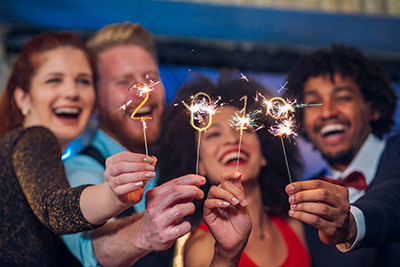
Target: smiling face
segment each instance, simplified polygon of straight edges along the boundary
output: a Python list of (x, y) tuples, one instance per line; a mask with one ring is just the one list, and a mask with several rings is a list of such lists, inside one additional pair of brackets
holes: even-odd
[(372, 130), (370, 124), (370, 122), (379, 118), (378, 112), (372, 110), (371, 103), (365, 101), (358, 85), (350, 78), (343, 77), (338, 74), (334, 74), (334, 84), (328, 76), (318, 76), (309, 78), (304, 86), (304, 103), (318, 103), (322, 106), (308, 107), (304, 109), (304, 128), (308, 137), (329, 163), (333, 167), (341, 171), (345, 170), (357, 153)]
[(25, 116), (23, 126), (28, 127), (38, 125), (44, 126), (52, 131), (58, 138), (63, 149), (73, 139), (80, 135), (86, 125), (93, 108), (95, 99), (95, 93), (93, 83), (93, 75), (88, 61), (83, 51), (73, 47), (65, 46), (36, 55), (33, 59), (36, 64), (36, 70), (31, 80), (31, 85), (27, 94), (21, 88), (17, 88), (14, 95), (18, 106), (21, 110), (26, 107), (29, 111), (29, 114)]
[(137, 112), (136, 117), (152, 117), (152, 120), (146, 120), (147, 128), (146, 135), (148, 143), (151, 144), (157, 141), (159, 137), (161, 124), (161, 117), (164, 105), (164, 89), (159, 76), (158, 68), (156, 62), (150, 53), (141, 47), (134, 45), (121, 45), (105, 50), (99, 54), (97, 66), (99, 74), (98, 89), (98, 109), (100, 117), (100, 127), (108, 134), (131, 151), (139, 152), (144, 150), (144, 140), (141, 120), (131, 120), (131, 115), (135, 108), (127, 109), (125, 113), (121, 110), (117, 110), (131, 99), (132, 101), (131, 106), (136, 107), (143, 101), (144, 97), (140, 97), (136, 90), (128, 90), (133, 83), (142, 83), (149, 84), (150, 81), (159, 82), (149, 94), (149, 98), (142, 108)]
[[(224, 171), (235, 170), (238, 156), (239, 140), (239, 131), (228, 123), (239, 109), (229, 106), (225, 106), (220, 113), (215, 114), (213, 118), (213, 123), (208, 130), (202, 133), (200, 148), (199, 173), (206, 176), (211, 184), (220, 184), (221, 175)], [(266, 166), (266, 161), (261, 152), (261, 145), (259, 140), (257, 134), (250, 130), (243, 131), (239, 165), (239, 172), (243, 173), (242, 180), (243, 184), (249, 181), (257, 181), (259, 175), (262, 167)]]

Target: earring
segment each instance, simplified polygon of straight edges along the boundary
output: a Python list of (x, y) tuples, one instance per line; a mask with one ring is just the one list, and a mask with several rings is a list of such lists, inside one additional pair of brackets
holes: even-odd
[(29, 108), (25, 107), (21, 109), (21, 111), (22, 115), (27, 116), (30, 112)]

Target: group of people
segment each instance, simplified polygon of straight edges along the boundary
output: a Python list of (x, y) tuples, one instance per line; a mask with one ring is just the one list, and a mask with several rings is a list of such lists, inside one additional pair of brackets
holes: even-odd
[[(0, 103), (1, 183), (2, 214), (0, 220), (3, 229), (0, 240), (0, 265), (69, 266), (74, 264), (88, 266), (170, 266), (175, 253), (174, 244), (177, 239), (191, 233), (184, 247), (183, 260), (185, 266), (392, 266), (400, 264), (396, 254), (399, 249), (400, 189), (398, 163), (400, 157), (399, 136), (387, 137), (394, 123), (397, 96), (393, 87), (379, 66), (355, 48), (338, 45), (301, 57), (288, 74), (288, 89), (284, 97), (315, 105), (296, 111), (297, 122), (301, 125), (300, 132), (320, 151), (330, 168), (306, 181), (290, 183), (280, 140), (267, 131), (271, 121), (263, 114), (258, 114), (267, 127), (255, 132), (250, 128), (244, 130), (241, 140), (237, 129), (228, 123), (243, 107), (242, 97), (246, 94), (248, 111), (263, 109), (254, 97), (260, 93), (269, 99), (274, 96), (266, 87), (251, 79), (241, 79), (236, 71), (221, 71), (217, 83), (201, 75), (177, 90), (175, 100), (165, 107), (165, 94), (158, 70), (157, 53), (153, 36), (139, 24), (123, 23), (106, 26), (91, 37), (85, 46), (79, 38), (67, 32), (44, 33), (29, 40), (16, 60)], [(189, 123), (190, 118), (186, 106), (177, 103), (190, 101), (190, 97), (200, 91), (226, 104), (213, 117), (213, 123), (201, 136)], [(99, 127), (94, 132), (90, 144), (78, 154), (62, 162), (61, 154), (69, 142), (82, 133), (93, 111), (99, 118)], [(146, 134), (151, 156), (146, 156), (141, 120), (131, 120), (131, 113), (144, 100), (127, 89), (134, 83), (148, 84), (152, 81), (158, 82), (136, 116), (148, 116)], [(293, 178), (301, 175), (302, 167), (297, 146), (284, 140)], [(123, 113), (119, 108), (130, 99), (132, 103)], [(145, 196), (146, 206), (135, 205)], [(198, 175), (194, 174), (198, 155)]]

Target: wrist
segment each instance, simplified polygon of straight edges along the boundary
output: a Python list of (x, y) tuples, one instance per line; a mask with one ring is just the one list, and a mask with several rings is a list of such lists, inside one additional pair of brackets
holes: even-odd
[(239, 245), (234, 248), (230, 249), (223, 248), (222, 246), (217, 243), (215, 243), (214, 248), (214, 255), (211, 263), (210, 266), (224, 266), (228, 267), (233, 266), (237, 266), (239, 262), (241, 255), (246, 244), (242, 245), (239, 244)]
[(153, 251), (151, 246), (151, 242), (149, 242), (150, 239), (147, 234), (146, 228), (146, 223), (144, 222), (144, 218), (142, 214), (139, 219), (136, 220), (133, 224), (134, 228), (132, 232), (136, 234), (132, 237), (133, 243), (133, 245), (138, 253), (138, 254), (142, 255), (139, 257), (142, 257)]
[(348, 227), (348, 231), (346, 241), (345, 243), (352, 244), (353, 244), (357, 236), (357, 227), (355, 219), (352, 213), (350, 213), (349, 223)]

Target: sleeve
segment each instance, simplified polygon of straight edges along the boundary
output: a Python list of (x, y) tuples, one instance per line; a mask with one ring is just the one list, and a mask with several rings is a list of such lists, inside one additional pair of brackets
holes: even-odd
[(65, 172), (61, 159), (61, 149), (55, 136), (48, 130), (42, 127), (33, 127), (22, 132), (20, 138), (16, 141), (12, 154), (13, 165), (18, 180), (26, 198), (32, 210), (41, 222), (56, 234), (63, 234), (92, 229), (96, 226), (87, 221), (82, 214), (79, 201), (82, 192), (88, 185), (75, 188), (70, 188), (66, 177)]
[(72, 234), (62, 235), (62, 239), (65, 244), (70, 251), (80, 262), (84, 267), (100, 266), (98, 263), (96, 258), (94, 254), (91, 237), (92, 235), (92, 231), (83, 232), (77, 233)]
[(364, 197), (353, 203), (364, 213), (366, 231), (364, 238), (357, 247), (369, 247), (382, 245), (389, 242), (396, 241), (400, 241), (400, 153), (400, 138), (395, 138), (396, 142), (387, 142), (387, 151), (382, 155), (376, 177)]
[[(71, 158), (64, 162), (68, 180), (71, 186), (79, 186), (86, 183), (93, 184), (99, 184), (106, 181), (104, 177), (104, 167), (100, 165), (97, 161), (90, 157), (85, 155), (78, 155), (72, 158)], [(84, 267), (99, 266), (96, 258), (94, 254), (91, 237), (92, 231), (84, 232), (65, 235), (61, 236), (63, 241), (70, 251), (80, 262)]]

